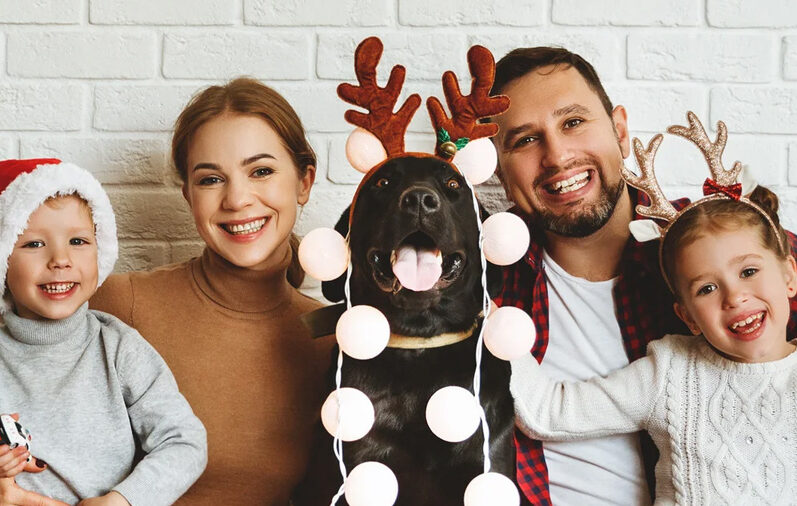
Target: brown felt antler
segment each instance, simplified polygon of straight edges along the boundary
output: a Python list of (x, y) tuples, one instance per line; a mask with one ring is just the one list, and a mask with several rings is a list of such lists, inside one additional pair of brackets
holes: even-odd
[(636, 209), (638, 214), (651, 218), (660, 219), (670, 222), (676, 217), (677, 212), (665, 196), (655, 176), (654, 159), (658, 148), (663, 139), (662, 134), (656, 134), (651, 140), (646, 150), (638, 138), (633, 139), (634, 153), (641, 171), (641, 176), (637, 176), (624, 166), (620, 168), (622, 176), (628, 184), (646, 193), (652, 202), (649, 206), (638, 205)]
[(390, 157), (404, 152), (404, 136), (411, 119), (421, 102), (420, 95), (412, 94), (395, 114), (393, 112), (403, 85), (406, 71), (402, 65), (393, 66), (387, 85), (383, 89), (378, 86), (376, 80), (376, 67), (383, 52), (383, 43), (376, 37), (369, 37), (359, 44), (355, 53), (355, 71), (360, 86), (343, 83), (338, 86), (338, 95), (346, 102), (365, 108), (368, 114), (348, 109), (344, 116), (347, 121), (368, 131), (379, 139)]
[(717, 121), (717, 140), (712, 143), (701, 123), (693, 112), (688, 111), (687, 116), (689, 123), (689, 128), (682, 126), (669, 126), (668, 132), (685, 138), (698, 146), (708, 163), (710, 171), (715, 182), (722, 186), (730, 186), (736, 183), (742, 168), (741, 162), (736, 161), (730, 170), (725, 170), (722, 164), (721, 157), (727, 141), (727, 128), (723, 121)]
[(440, 101), (435, 97), (430, 97), (426, 102), (433, 126), (437, 134), (437, 153), (447, 158), (452, 158), (456, 150), (451, 148), (452, 144), (459, 148), (463, 147), (468, 141), (495, 135), (498, 130), (498, 125), (491, 123), (479, 124), (477, 119), (497, 115), (506, 111), (509, 106), (509, 98), (504, 96), (489, 97), (489, 92), (494, 80), (495, 64), (492, 54), (484, 46), (472, 46), (467, 55), (470, 72), (472, 76), (470, 95), (462, 96), (456, 76), (452, 71), (445, 72), (442, 81), (447, 104), (452, 114), (451, 119), (447, 116)]

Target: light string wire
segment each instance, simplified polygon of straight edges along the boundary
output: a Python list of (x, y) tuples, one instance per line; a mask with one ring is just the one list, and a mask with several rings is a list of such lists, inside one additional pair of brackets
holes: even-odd
[[(333, 451), (338, 461), (339, 467), (343, 481), (339, 489), (331, 501), (330, 506), (335, 506), (340, 498), (344, 495), (347, 476), (347, 472), (343, 457), (343, 442), (339, 437), (339, 433), (341, 425), (341, 406), (338, 394), (341, 388), (342, 376), (343, 350), (339, 347), (335, 377), (336, 387), (335, 394), (335, 398), (337, 405), (337, 425), (333, 441)], [(350, 280), (353, 269), (351, 262), (349, 262), (344, 287), (344, 293), (346, 305), (346, 310), (351, 309)], [(347, 234), (346, 240), (347, 246), (349, 241), (349, 235)]]
[(490, 433), (485, 412), (480, 400), (481, 375), (480, 372), (483, 348), (484, 333), (487, 325), (491, 307), (489, 295), (487, 288), (487, 261), (483, 249), (484, 236), (480, 213), (479, 205), (474, 187), (468, 179), (464, 178), (468, 187), (471, 191), (479, 234), (479, 239), (478, 241), (481, 265), (481, 279), (483, 291), (483, 319), (476, 346), (475, 359), (475, 369), (473, 383), (473, 390), (478, 406), (484, 440), (483, 446), (484, 462), (484, 473), (490, 472), (491, 466), (489, 451), (489, 435)]

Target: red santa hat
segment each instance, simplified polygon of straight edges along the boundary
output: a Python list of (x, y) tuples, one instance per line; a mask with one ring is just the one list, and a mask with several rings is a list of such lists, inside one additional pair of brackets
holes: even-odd
[[(112, 207), (106, 193), (91, 173), (73, 164), (62, 162), (56, 159), (0, 160), (0, 281), (4, 288), (8, 269), (8, 260), (19, 237), (27, 227), (29, 216), (48, 198), (76, 194), (86, 201), (91, 209), (97, 243), (98, 257), (98, 287), (112, 271), (118, 255), (118, 248), (115, 219)], [(0, 304), (0, 314), (10, 310), (11, 306), (4, 297)]]

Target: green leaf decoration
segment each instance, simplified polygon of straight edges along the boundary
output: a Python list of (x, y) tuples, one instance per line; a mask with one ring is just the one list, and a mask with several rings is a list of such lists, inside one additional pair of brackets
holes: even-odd
[(437, 132), (437, 138), (439, 143), (449, 142), (451, 139), (449, 134), (444, 128), (440, 128)]
[(454, 142), (458, 150), (462, 149), (468, 144), (469, 140), (468, 138), (459, 138)]

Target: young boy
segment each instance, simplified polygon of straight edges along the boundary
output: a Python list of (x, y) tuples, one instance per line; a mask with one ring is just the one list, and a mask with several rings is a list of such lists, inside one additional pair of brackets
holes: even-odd
[[(21, 487), (61, 501), (95, 505), (168, 505), (177, 500), (202, 473), (207, 457), (205, 429), (179, 391), (174, 379), (160, 355), (134, 330), (113, 316), (88, 309), (87, 301), (112, 270), (117, 256), (116, 224), (110, 202), (98, 182), (86, 170), (54, 159), (0, 161), (0, 279), (5, 287), (0, 309), (5, 325), (0, 331), (0, 413), (19, 413), (21, 422), (32, 434), (32, 451), (39, 457), (26, 464), (28, 451), (0, 446), (0, 478), (15, 477)], [(0, 494), (8, 489), (10, 479), (3, 479)], [(22, 469), (43, 471), (21, 473)]]

